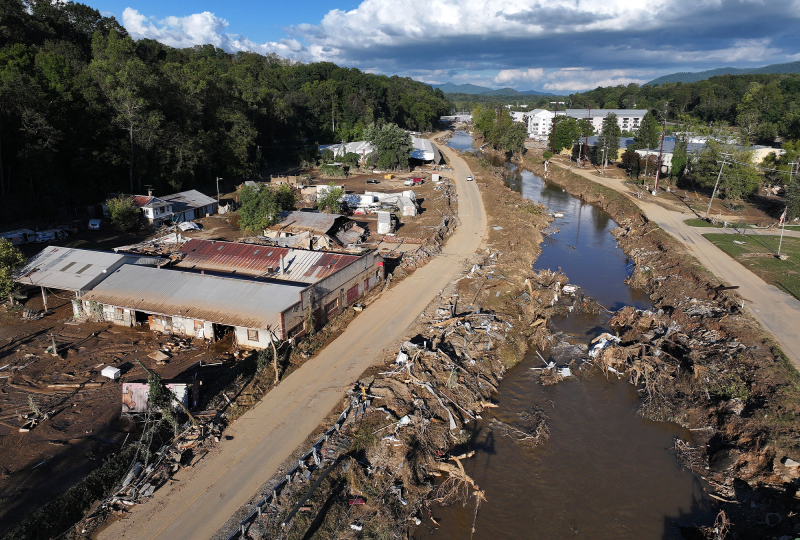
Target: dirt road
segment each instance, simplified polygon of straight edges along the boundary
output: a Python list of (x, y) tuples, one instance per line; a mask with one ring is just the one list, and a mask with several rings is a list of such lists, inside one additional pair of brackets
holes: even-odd
[(114, 523), (99, 534), (100, 539), (134, 538), (138, 539), (198, 540), (210, 538), (240, 507), (250, 501), (260, 487), (323, 420), (331, 410), (342, 405), (344, 393), (368, 367), (381, 358), (383, 349), (397, 340), (432, 300), (462, 268), (464, 259), (473, 254), (484, 242), (487, 221), (478, 187), (464, 179), (470, 172), (465, 162), (447, 147), (439, 146), (453, 165), (457, 190), (460, 225), (445, 246), (444, 253), (385, 293), (350, 324), (346, 330), (319, 354), (290, 375), (225, 432), (234, 439), (222, 443), (219, 451), (195, 468), (179, 472), (174, 478), (178, 482), (160, 489), (148, 504), (134, 509), (130, 519)]
[[(800, 301), (769, 284), (730, 257), (705, 238), (702, 233), (720, 232), (716, 229), (690, 227), (683, 221), (696, 216), (687, 209), (683, 211), (669, 210), (659, 205), (644, 199), (637, 199), (631, 194), (631, 190), (619, 180), (604, 178), (580, 169), (570, 169), (575, 173), (627, 195), (642, 209), (645, 215), (683, 244), (692, 255), (708, 270), (728, 284), (739, 286), (738, 292), (756, 320), (768, 331), (772, 334), (794, 366), (800, 369), (800, 335), (797, 331), (797, 321), (800, 321)], [(566, 165), (555, 163), (559, 167), (567, 169)]]

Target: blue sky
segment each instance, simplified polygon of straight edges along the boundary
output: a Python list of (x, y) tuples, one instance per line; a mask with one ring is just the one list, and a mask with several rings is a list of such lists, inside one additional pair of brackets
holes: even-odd
[(663, 74), (726, 67), (752, 67), (800, 60), (800, 42), (796, 30), (800, 21), (800, 0), (546, 0), (367, 0), (338, 3), (296, 0), (258, 2), (119, 0), (89, 0), (89, 5), (118, 19), (135, 38), (149, 37), (179, 48), (210, 42), (228, 51), (247, 50), (275, 54), (303, 61), (329, 61), (371, 72), (405, 76), (430, 83), (469, 83), (496, 88), (507, 86), (521, 90), (531, 89), (566, 93), (610, 85), (646, 82)]

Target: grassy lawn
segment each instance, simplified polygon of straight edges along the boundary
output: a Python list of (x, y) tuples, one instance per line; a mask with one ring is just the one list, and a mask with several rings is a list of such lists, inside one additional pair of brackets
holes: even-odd
[[(778, 248), (779, 236), (775, 235), (768, 236), (752, 233), (745, 236), (730, 234), (722, 234), (710, 233), (703, 236), (709, 240), (741, 264), (745, 266), (767, 282), (800, 299), (800, 239), (796, 238), (784, 237), (781, 252), (789, 256), (788, 260), (779, 260), (774, 255)], [(746, 243), (738, 244), (733, 241)]]
[(705, 220), (697, 218), (691, 218), (683, 221), (689, 226), (694, 227), (722, 228), (722, 223), (712, 224)]

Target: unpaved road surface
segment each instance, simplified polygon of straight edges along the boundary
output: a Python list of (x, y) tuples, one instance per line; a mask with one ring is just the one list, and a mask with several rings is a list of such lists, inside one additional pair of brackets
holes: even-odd
[[(800, 301), (769, 284), (740, 264), (703, 237), (701, 233), (713, 233), (723, 231), (719, 229), (690, 227), (683, 220), (696, 217), (690, 210), (681, 211), (669, 210), (657, 204), (633, 196), (629, 188), (618, 180), (600, 177), (580, 169), (569, 169), (574, 173), (627, 195), (640, 207), (647, 217), (683, 244), (691, 255), (695, 257), (704, 267), (729, 285), (739, 285), (737, 291), (751, 311), (754, 318), (768, 331), (774, 336), (784, 352), (796, 368), (800, 369), (800, 333), (797, 328), (800, 317)], [(555, 163), (559, 167), (567, 169), (566, 165)]]
[(454, 167), (460, 225), (447, 242), (443, 253), (385, 293), (350, 324), (342, 334), (319, 354), (289, 376), (270, 392), (250, 411), (237, 420), (224, 434), (234, 439), (222, 442), (219, 451), (206, 457), (197, 467), (177, 473), (174, 478), (177, 482), (158, 491), (150, 502), (134, 509), (129, 519), (113, 523), (99, 534), (100, 539), (130, 538), (140, 540), (159, 539), (182, 540), (209, 539), (243, 505), (250, 501), (261, 486), (324, 419), (331, 410), (341, 405), (345, 392), (367, 368), (382, 358), (382, 350), (397, 340), (433, 299), (462, 269), (464, 261), (484, 243), (487, 221), (477, 184), (464, 181), (470, 172), (465, 162), (447, 147), (440, 146)]

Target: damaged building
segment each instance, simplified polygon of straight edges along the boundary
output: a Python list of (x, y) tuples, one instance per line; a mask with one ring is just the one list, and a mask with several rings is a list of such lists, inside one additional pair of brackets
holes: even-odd
[(310, 330), (310, 320), (317, 329), (330, 318), (374, 288), (383, 279), (383, 258), (374, 251), (360, 257), (227, 242), (218, 242), (193, 239), (181, 248), (182, 258), (175, 269), (125, 265), (112, 272), (100, 283), (81, 297), (82, 308), (94, 318), (124, 326), (145, 325), (154, 331), (215, 340), (232, 333), (235, 344), (241, 348), (258, 349), (268, 347), (273, 339), (283, 340), (299, 336)]
[[(354, 221), (343, 215), (314, 212), (293, 211), (281, 213), (281, 221), (268, 228), (264, 232), (264, 236), (271, 239), (282, 245), (307, 249), (330, 249), (340, 246), (346, 246), (359, 243), (367, 234), (366, 230), (358, 226)], [(280, 242), (283, 238), (300, 237), (294, 242)]]

